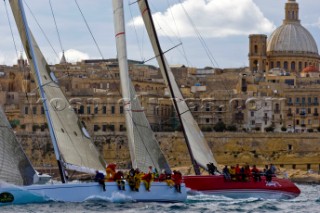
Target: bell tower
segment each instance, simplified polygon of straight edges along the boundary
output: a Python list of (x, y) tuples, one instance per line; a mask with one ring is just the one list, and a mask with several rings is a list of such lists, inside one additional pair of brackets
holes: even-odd
[(266, 61), (267, 57), (266, 50), (267, 40), (267, 36), (263, 34), (252, 34), (250, 35), (249, 36), (249, 65), (250, 71), (255, 72), (262, 72), (266, 71)]

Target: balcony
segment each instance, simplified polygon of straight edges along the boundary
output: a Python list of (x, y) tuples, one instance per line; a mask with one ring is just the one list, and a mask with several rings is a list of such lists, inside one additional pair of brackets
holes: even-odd
[(313, 116), (318, 116), (320, 115), (316, 112), (317, 113), (313, 113)]

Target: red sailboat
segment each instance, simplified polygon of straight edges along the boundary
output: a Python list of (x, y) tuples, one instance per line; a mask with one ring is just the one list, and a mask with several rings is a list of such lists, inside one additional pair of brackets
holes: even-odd
[(193, 117), (184, 99), (176, 82), (173, 74), (167, 62), (160, 45), (156, 30), (155, 29), (151, 13), (147, 0), (140, 0), (138, 2), (141, 14), (152, 45), (153, 50), (159, 65), (163, 77), (169, 89), (175, 109), (178, 115), (191, 159), (194, 170), (196, 175), (184, 176), (183, 179), (187, 187), (191, 189), (190, 192), (197, 192), (224, 195), (230, 197), (241, 197), (276, 198), (292, 198), (297, 197), (300, 193), (299, 188), (288, 179), (280, 179), (275, 177), (270, 181), (266, 181), (265, 177), (261, 177), (261, 181), (254, 182), (250, 178), (246, 181), (230, 181), (225, 179), (223, 175), (201, 175), (200, 171), (200, 167), (206, 170), (210, 169), (206, 166), (212, 163), (216, 168), (217, 164), (210, 149), (201, 131)]

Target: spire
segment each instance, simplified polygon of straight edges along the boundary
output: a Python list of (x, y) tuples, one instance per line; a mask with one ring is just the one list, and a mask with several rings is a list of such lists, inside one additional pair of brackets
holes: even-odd
[(63, 50), (62, 55), (62, 56), (60, 60), (60, 64), (66, 64), (67, 63), (64, 52)]
[(288, 23), (297, 22), (295, 23), (300, 23), (299, 16), (299, 6), (296, 0), (288, 0), (286, 4), (285, 5), (285, 17), (284, 24)]

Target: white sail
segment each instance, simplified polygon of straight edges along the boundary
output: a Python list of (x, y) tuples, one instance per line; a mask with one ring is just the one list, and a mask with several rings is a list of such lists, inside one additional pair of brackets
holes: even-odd
[(207, 169), (207, 164), (210, 163), (217, 165), (210, 148), (199, 127), (192, 115), (189, 108), (186, 103), (175, 80), (174, 76), (165, 58), (158, 42), (157, 35), (154, 29), (153, 22), (152, 18), (148, 9), (146, 0), (138, 1), (140, 11), (147, 31), (153, 48), (154, 53), (158, 62), (162, 75), (164, 78), (167, 86), (172, 86), (171, 97), (175, 99), (177, 104), (176, 109), (177, 113), (179, 113), (181, 118), (181, 122), (184, 128), (186, 136), (186, 139), (190, 148), (191, 154), (198, 165), (203, 168)]
[(129, 77), (128, 68), (128, 63), (126, 45), (125, 31), (123, 7), (123, 0), (113, 0), (114, 16), (114, 22), (115, 34), (117, 49), (117, 53), (119, 65), (123, 102), (126, 121), (128, 140), (132, 164), (133, 168), (138, 168), (146, 173), (149, 166), (152, 166), (160, 171), (164, 169), (170, 173), (170, 168), (163, 153), (162, 152), (148, 121), (139, 101), (136, 95), (136, 92)]
[(55, 78), (54, 75), (46, 61), (29, 29), (24, 13), (22, 1), (20, 0), (10, 0), (11, 8), (13, 12), (15, 19), (26, 54), (32, 70), (36, 78), (39, 91), (45, 111), (50, 132), (51, 139), (53, 143), (57, 160), (63, 164), (62, 166), (82, 172), (94, 173), (94, 170), (104, 170), (105, 166), (105, 162), (97, 150), (91, 139), (85, 133), (85, 128), (78, 118), (76, 114), (61, 90), (58, 83)]
[(33, 168), (29, 160), (25, 154), (20, 144), (17, 140), (15, 135), (4, 113), (0, 107), (0, 180), (17, 185), (32, 185), (36, 172)]

